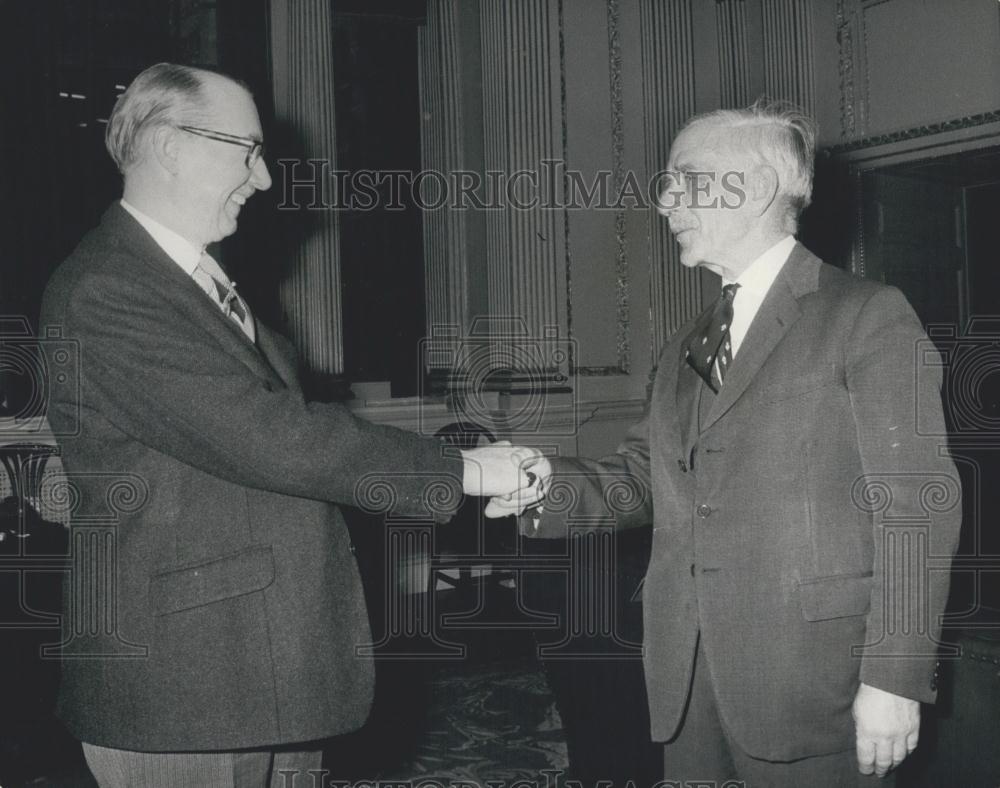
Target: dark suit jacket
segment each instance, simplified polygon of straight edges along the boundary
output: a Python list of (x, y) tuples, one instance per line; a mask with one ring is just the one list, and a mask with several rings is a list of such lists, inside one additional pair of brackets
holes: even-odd
[(668, 740), (679, 730), (699, 633), (724, 723), (741, 747), (755, 757), (781, 761), (847, 749), (855, 744), (851, 706), (859, 681), (920, 701), (934, 700), (935, 643), (948, 589), (948, 571), (924, 571), (921, 555), (949, 562), (956, 546), (960, 520), (959, 487), (953, 463), (939, 452), (941, 439), (917, 434), (917, 411), (932, 433), (942, 435), (939, 369), (929, 364), (925, 336), (912, 310), (898, 290), (855, 278), (823, 263), (797, 245), (757, 314), (719, 394), (714, 396), (683, 358), (690, 336), (710, 318), (710, 309), (680, 330), (663, 351), (646, 415), (613, 456), (601, 460), (561, 459), (554, 462), (556, 479), (539, 525), (539, 536), (559, 536), (572, 522), (614, 511), (620, 528), (654, 520), (653, 554), (643, 589), (646, 675), (654, 740)]
[[(286, 340), (259, 324), (256, 347), (116, 202), (51, 279), (44, 298), (42, 326), (58, 327), (79, 346), (80, 401), (53, 400), (48, 415), (57, 433), (69, 429), (79, 408), (80, 434), (61, 439), (64, 461), (81, 495), (72, 521), (80, 530), (112, 509), (116, 511), (116, 628), (83, 642), (83, 656), (65, 660), (58, 714), (82, 741), (116, 748), (163, 751), (229, 749), (305, 741), (356, 729), (366, 720), (373, 689), (373, 666), (354, 649), (370, 641), (367, 617), (349, 536), (336, 503), (356, 503), (356, 487), (373, 478), (389, 476), (398, 513), (424, 515), (427, 481), (448, 484), (452, 508), (460, 502), (461, 463), (443, 456), (439, 442), (357, 419), (341, 406), (306, 402), (300, 389), (293, 350)], [(86, 588), (106, 582), (104, 563), (78, 562), (67, 600), (67, 627), (80, 627)], [(107, 494), (118, 479), (141, 489), (126, 503)], [(87, 656), (135, 653), (123, 642), (144, 648), (145, 657)]]

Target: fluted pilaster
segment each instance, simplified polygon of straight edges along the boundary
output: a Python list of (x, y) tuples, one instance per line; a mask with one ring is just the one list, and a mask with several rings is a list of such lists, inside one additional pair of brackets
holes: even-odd
[(764, 46), (764, 91), (769, 96), (793, 102), (810, 114), (814, 114), (816, 106), (814, 34), (813, 27), (813, 0), (761, 0), (763, 20)]
[(543, 161), (563, 159), (562, 105), (559, 60), (559, 0), (520, 0), (514, 4), (503, 0), (481, 0), (485, 170), (496, 173), (505, 207), (486, 212), (485, 249), (490, 313), (496, 317), (520, 318), (531, 336), (541, 336), (546, 327), (565, 325), (565, 218), (562, 211), (542, 208), (542, 204), (553, 197), (547, 180)]
[[(277, 124), (292, 128), (301, 146), (298, 152), (304, 159), (325, 162), (335, 169), (336, 139), (333, 66), (333, 14), (330, 0), (271, 0), (272, 70)], [(310, 215), (309, 230), (291, 252), (287, 275), (280, 287), (280, 301), (288, 320), (287, 329), (308, 368), (319, 375), (337, 375), (343, 372), (343, 353), (341, 335), (340, 267), (337, 211), (317, 210)], [(315, 181), (325, 188), (328, 179), (316, 172)], [(308, 173), (301, 173), (298, 178), (312, 179)]]
[[(659, 0), (641, 0), (643, 88), (646, 119), (646, 168), (651, 175), (667, 169), (670, 145), (677, 131), (695, 111), (695, 78), (691, 0), (664, 3)], [(701, 310), (702, 288), (699, 274), (682, 266), (665, 220), (653, 219), (650, 232), (653, 359), (657, 358), (667, 339), (687, 320)]]
[(721, 107), (726, 108), (745, 107), (755, 98), (752, 94), (750, 58), (747, 24), (747, 8), (744, 0), (725, 0), (718, 3), (716, 21), (719, 47)]
[[(420, 96), (423, 121), (421, 139), (423, 169), (447, 175), (468, 169), (465, 156), (464, 133), (466, 121), (463, 97), (458, 0), (429, 0), (427, 24), (417, 32), (420, 61)], [(468, 277), (466, 268), (468, 211), (446, 207), (434, 210), (425, 210), (423, 214), (426, 297), (426, 317), (429, 335), (446, 326), (457, 326), (456, 336), (467, 330), (469, 320)]]

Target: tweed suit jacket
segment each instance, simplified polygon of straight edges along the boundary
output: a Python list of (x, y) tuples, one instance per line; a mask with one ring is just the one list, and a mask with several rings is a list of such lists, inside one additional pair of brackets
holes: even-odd
[(255, 347), (117, 202), (52, 277), (43, 300), (42, 326), (58, 327), (79, 347), (80, 399), (51, 401), (48, 414), (56, 432), (68, 432), (79, 409), (80, 432), (61, 439), (64, 463), (80, 495), (72, 527), (80, 530), (108, 511), (109, 487), (120, 480), (136, 489), (130, 506), (119, 507), (113, 529), (114, 564), (76, 560), (64, 617), (68, 630), (81, 626), (82, 589), (114, 581), (109, 632), (67, 644), (57, 713), (80, 740), (99, 745), (145, 751), (227, 750), (313, 740), (358, 728), (366, 719), (373, 691), (373, 666), (355, 650), (372, 640), (350, 538), (336, 503), (352, 504), (367, 478), (389, 478), (399, 514), (424, 515), (426, 483), (447, 484), (455, 508), (461, 497), (462, 466), (458, 459), (443, 456), (440, 442), (359, 420), (341, 406), (304, 401), (295, 355), (289, 342), (259, 323)]
[[(937, 640), (948, 589), (947, 567), (956, 548), (960, 522), (960, 487), (953, 463), (943, 451), (940, 373), (918, 320), (899, 290), (846, 275), (796, 245), (760, 308), (717, 396), (683, 359), (690, 337), (709, 320), (711, 308), (680, 330), (663, 350), (646, 414), (613, 455), (602, 460), (555, 459), (550, 498), (538, 525), (538, 536), (556, 537), (604, 512), (621, 528), (654, 522), (652, 557), (643, 588), (645, 629), (644, 658), (653, 740), (666, 741), (680, 730), (699, 634), (724, 726), (751, 756), (778, 761), (846, 750), (856, 743), (851, 707), (859, 681), (919, 701), (934, 701)], [(918, 556), (922, 550), (937, 563), (932, 566)]]

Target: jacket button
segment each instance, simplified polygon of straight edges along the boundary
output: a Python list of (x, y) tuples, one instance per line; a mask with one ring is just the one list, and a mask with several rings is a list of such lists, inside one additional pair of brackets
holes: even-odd
[(712, 509), (709, 505), (705, 504), (701, 504), (696, 508), (696, 513), (699, 518), (707, 518), (712, 514)]
[(352, 555), (356, 555), (356, 548), (354, 544), (350, 542), (349, 546), (349, 550)]

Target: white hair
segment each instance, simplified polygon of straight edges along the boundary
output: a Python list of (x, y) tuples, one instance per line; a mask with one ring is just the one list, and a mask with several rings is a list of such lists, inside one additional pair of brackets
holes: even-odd
[(200, 125), (208, 112), (204, 92), (205, 81), (212, 76), (222, 76), (246, 88), (242, 82), (206, 69), (168, 63), (159, 63), (147, 68), (139, 74), (117, 100), (110, 116), (105, 136), (106, 147), (122, 174), (143, 158), (147, 136), (158, 127), (166, 125)]
[(772, 167), (778, 175), (778, 197), (782, 203), (782, 220), (785, 228), (792, 232), (796, 229), (799, 216), (811, 201), (817, 128), (814, 120), (792, 104), (759, 99), (752, 105), (744, 109), (720, 109), (693, 117), (680, 131), (696, 129), (724, 129), (732, 131), (731, 144), (733, 153), (739, 156), (748, 156), (757, 162)]

